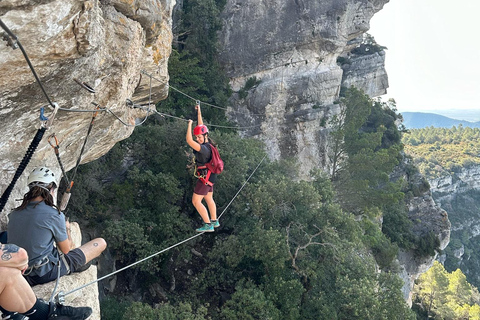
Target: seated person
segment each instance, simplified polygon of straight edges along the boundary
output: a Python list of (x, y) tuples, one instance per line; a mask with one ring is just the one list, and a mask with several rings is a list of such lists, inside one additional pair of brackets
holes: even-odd
[(91, 314), (93, 310), (89, 307), (78, 307), (78, 308), (52, 303), (47, 303), (42, 300), (37, 299), (32, 289), (22, 275), (22, 273), (28, 266), (28, 256), (26, 251), (13, 244), (0, 244), (0, 311), (2, 315), (2, 319), (20, 320), (24, 319), (35, 320), (46, 320), (50, 319), (65, 320), (82, 320), (87, 319)]
[(64, 214), (55, 206), (56, 192), (56, 183), (53, 171), (45, 167), (40, 167), (33, 170), (28, 179), (29, 190), (24, 196), (22, 204), (10, 213), (8, 225), (8, 243), (13, 243), (25, 249), (30, 257), (27, 268), (24, 274), (28, 283), (32, 286), (49, 282), (56, 280), (58, 276), (58, 269), (60, 263), (60, 276), (85, 270), (89, 267), (91, 260), (99, 256), (106, 249), (106, 241), (102, 238), (96, 238), (79, 247), (74, 249), (71, 238), (69, 224), (66, 220)]

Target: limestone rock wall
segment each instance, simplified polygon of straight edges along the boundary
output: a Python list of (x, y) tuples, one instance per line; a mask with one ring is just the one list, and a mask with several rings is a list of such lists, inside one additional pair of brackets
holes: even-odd
[[(412, 165), (412, 160), (405, 157), (399, 166), (398, 165), (392, 174), (392, 180), (401, 180), (406, 182), (415, 190), (419, 190), (408, 201), (408, 216), (410, 221), (412, 221), (412, 233), (417, 237), (422, 238), (432, 233), (439, 239), (439, 250), (444, 250), (448, 245), (450, 240), (451, 224), (447, 212), (438, 205), (434, 200), (426, 180), (420, 173), (413, 170), (407, 170), (407, 167)], [(420, 257), (411, 251), (400, 250), (398, 257), (397, 257), (400, 268), (399, 276), (401, 277), (404, 283), (402, 290), (405, 299), (411, 307), (412, 302), (412, 290), (416, 279), (430, 268), (440, 252), (436, 252), (434, 257)]]
[[(148, 105), (150, 89), (153, 94), (150, 100), (157, 101), (166, 97), (168, 90), (166, 86), (168, 79), (167, 64), (172, 41), (171, 15), (175, 0), (138, 0), (134, 1), (118, 0), (52, 0), (48, 1), (2, 0), (0, 4), (0, 19), (16, 36), (28, 55), (50, 99), (61, 107), (52, 126), (47, 131), (25, 173), (21, 178), (11, 197), (18, 198), (25, 192), (24, 184), (25, 178), (34, 166), (47, 164), (61, 174), (53, 150), (46, 140), (54, 132), (60, 141), (60, 155), (66, 171), (75, 165), (86, 135), (93, 112), (71, 112), (82, 110), (95, 110), (95, 104), (110, 111), (100, 112), (96, 119), (82, 158), (82, 163), (91, 161), (106, 153), (117, 141), (124, 139), (132, 133), (135, 124), (148, 116), (147, 112), (129, 107), (127, 99)], [(49, 116), (52, 110), (30, 70), (20, 49), (13, 49), (5, 39), (0, 41), (0, 112), (1, 116), (0, 165), (0, 189), (4, 190), (11, 180), (16, 169), (41, 123), (39, 119), (41, 107), (45, 107), (45, 115)], [(0, 215), (4, 224), (6, 213), (14, 206), (12, 199)], [(74, 80), (94, 89), (94, 93), (88, 92)], [(150, 80), (142, 71), (162, 81)], [(3, 39), (6, 33), (0, 30)]]
[(447, 248), (441, 258), (450, 270), (460, 268), (465, 275), (470, 283), (478, 287), (480, 283), (480, 259), (477, 253), (478, 241), (480, 234), (480, 165), (470, 165), (454, 172), (444, 172), (444, 176), (440, 178), (429, 180), (435, 200), (442, 208), (448, 212), (452, 223), (452, 245)]
[[(369, 20), (389, 0), (337, 0), (315, 1), (289, 0), (282, 1), (228, 0), (223, 12), (224, 28), (221, 34), (220, 59), (231, 80), (231, 86), (236, 93), (231, 100), (230, 117), (242, 127), (241, 135), (264, 140), (270, 159), (294, 158), (300, 167), (299, 179), (309, 179), (311, 169), (322, 168), (328, 172), (330, 166), (328, 157), (329, 143), (329, 120), (340, 111), (338, 101), (341, 87), (354, 86), (363, 90), (372, 97), (384, 94), (388, 86), (388, 78), (384, 67), (385, 51), (380, 51), (352, 55), (352, 50), (360, 46), (364, 34), (369, 28)], [(435, 204), (428, 190), (410, 200), (408, 213), (414, 224), (414, 232), (421, 237), (432, 230), (440, 241), (442, 250), (449, 243), (450, 225), (446, 212)], [(415, 279), (432, 265), (434, 257), (419, 260), (410, 252), (402, 252), (398, 258), (404, 285), (403, 289), (405, 300), (411, 304), (411, 290)], [(408, 179), (404, 166), (399, 166), (395, 175)], [(416, 183), (421, 184), (421, 177), (415, 177)]]
[(358, 40), (369, 28), (369, 20), (389, 0), (343, 0), (309, 1), (288, 0), (284, 1), (229, 0), (223, 13), (225, 24), (221, 34), (220, 58), (230, 78), (233, 90), (238, 91), (245, 87), (248, 79), (255, 78), (260, 83), (249, 89), (246, 98), (238, 95), (233, 98), (230, 115), (244, 130), (242, 135), (258, 137), (266, 143), (270, 159), (293, 157), (301, 163), (302, 178), (308, 178), (309, 170), (319, 166), (328, 167), (328, 160), (326, 156), (328, 128), (328, 119), (338, 111), (337, 102), (342, 85), (354, 85), (373, 96), (385, 93), (388, 82), (384, 66), (384, 55), (378, 54), (355, 59), (346, 74), (337, 61), (337, 57), (346, 55), (358, 44)]

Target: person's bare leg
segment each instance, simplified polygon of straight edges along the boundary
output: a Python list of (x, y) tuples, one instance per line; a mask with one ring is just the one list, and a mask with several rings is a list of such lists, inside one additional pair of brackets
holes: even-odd
[(0, 306), (8, 311), (15, 312), (24, 313), (32, 308), (36, 302), (36, 297), (32, 289), (18, 269), (6, 267), (0, 267)]
[(217, 211), (216, 204), (213, 198), (213, 192), (209, 192), (204, 198), (207, 204), (210, 215), (211, 220), (217, 220)]
[(106, 241), (102, 238), (97, 238), (95, 239), (90, 241), (79, 247), (84, 254), (86, 258), (86, 263), (87, 263), (97, 257), (105, 250), (107, 245)]
[(202, 218), (205, 223), (210, 223), (210, 220), (207, 209), (206, 208), (203, 204), (202, 201), (205, 196), (194, 193), (192, 199), (192, 203)]

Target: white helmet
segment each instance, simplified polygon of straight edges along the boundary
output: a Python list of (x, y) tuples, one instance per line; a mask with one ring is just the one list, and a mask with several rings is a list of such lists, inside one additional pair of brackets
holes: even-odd
[(56, 186), (56, 182), (54, 172), (50, 169), (46, 167), (38, 167), (33, 170), (29, 176), (27, 181), (27, 185), (31, 186), (30, 185), (35, 182), (37, 183), (34, 185), (42, 185), (46, 187), (52, 183)]

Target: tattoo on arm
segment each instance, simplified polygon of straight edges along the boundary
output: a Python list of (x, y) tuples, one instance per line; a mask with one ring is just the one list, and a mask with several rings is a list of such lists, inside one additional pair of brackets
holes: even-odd
[(0, 249), (2, 252), (1, 256), (1, 260), (5, 261), (9, 261), (12, 257), (12, 253), (16, 253), (19, 251), (19, 247), (13, 244), (2, 244), (0, 248)]

